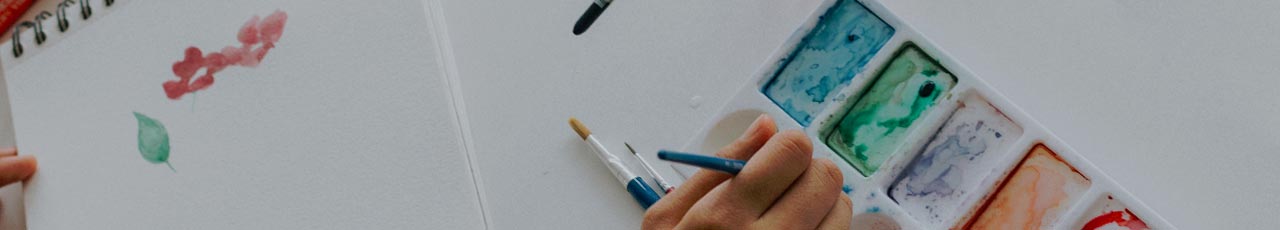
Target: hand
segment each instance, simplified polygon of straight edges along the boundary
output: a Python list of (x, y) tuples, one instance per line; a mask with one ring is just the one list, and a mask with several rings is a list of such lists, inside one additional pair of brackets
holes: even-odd
[(736, 141), (717, 152), (716, 156), (749, 161), (737, 176), (709, 170), (700, 170), (677, 189), (663, 198), (647, 210), (643, 224), (645, 229), (850, 229), (852, 214), (852, 202), (841, 191), (842, 175), (834, 163), (825, 159), (812, 159), (812, 145), (804, 133), (793, 130), (779, 133), (771, 117), (764, 114), (754, 121), (750, 128)]
[(35, 172), (37, 163), (35, 157), (31, 155), (17, 155), (17, 149), (11, 147), (4, 149), (0, 149), (0, 187), (8, 185), (12, 183), (25, 180), (28, 178)]

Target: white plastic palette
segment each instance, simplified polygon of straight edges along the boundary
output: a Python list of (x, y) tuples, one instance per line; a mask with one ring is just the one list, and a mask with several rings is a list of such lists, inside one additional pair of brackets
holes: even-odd
[[(828, 0), (781, 46), (755, 74), (755, 81), (745, 85), (706, 128), (683, 148), (687, 151), (710, 154), (736, 138), (757, 115), (770, 114), (782, 129), (802, 129), (812, 138), (815, 158), (827, 158), (838, 164), (844, 175), (846, 193), (854, 202), (854, 229), (1128, 229), (1132, 228), (1173, 229), (1164, 219), (1132, 196), (1109, 177), (986, 84), (878, 2), (856, 2), (852, 0)], [(796, 56), (811, 31), (818, 30), (830, 7), (856, 7), (860, 4), (893, 29), (891, 37), (860, 66), (855, 65), (853, 78), (805, 105), (794, 105), (787, 98), (784, 107), (795, 108), (808, 106), (814, 113), (793, 116), (767, 95), (771, 82)], [(885, 80), (887, 86), (877, 87), (879, 79), (906, 69), (919, 70), (926, 69), (910, 77), (941, 75), (919, 89), (919, 97), (908, 98), (933, 100), (930, 107), (910, 107), (919, 112), (896, 129), (865, 129), (854, 124), (863, 117), (875, 117), (861, 101), (894, 100), (868, 97), (874, 91), (888, 95), (916, 93), (916, 89), (907, 87), (923, 83), (909, 80)], [(892, 132), (894, 136), (874, 140), (892, 143), (868, 150), (865, 145), (855, 151), (847, 145), (828, 146), (829, 136), (847, 137)], [(914, 52), (923, 53), (932, 63), (896, 63), (897, 56)], [(862, 38), (854, 35), (871, 29), (855, 27), (847, 31), (849, 43)], [(687, 178), (696, 168), (680, 165), (672, 165)], [(879, 160), (850, 152), (880, 152), (885, 158)], [(828, 17), (846, 20), (868, 20), (864, 17)], [(942, 73), (932, 70), (919, 65), (939, 65)], [(834, 148), (846, 148), (845, 154), (837, 154)], [(856, 129), (839, 128), (852, 125)]]

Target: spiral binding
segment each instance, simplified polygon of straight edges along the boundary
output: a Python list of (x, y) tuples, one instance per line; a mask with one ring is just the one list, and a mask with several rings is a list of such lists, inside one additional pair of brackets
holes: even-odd
[[(43, 22), (51, 17), (56, 17), (59, 32), (64, 33), (70, 29), (70, 23), (67, 19), (67, 9), (76, 4), (80, 6), (80, 12), (82, 19), (87, 20), (91, 17), (93, 13), (90, 4), (90, 0), (73, 0), (64, 0), (58, 3), (57, 9), (52, 13), (46, 10), (39, 13), (33, 20), (23, 21), (15, 24), (13, 28), (12, 38), (13, 54), (16, 59), (23, 54), (24, 50), (20, 40), (21, 36), (21, 29), (30, 27), (33, 31), (36, 45), (42, 45), (48, 38), (43, 26)], [(105, 6), (109, 7), (114, 4), (115, 0), (104, 0)]]

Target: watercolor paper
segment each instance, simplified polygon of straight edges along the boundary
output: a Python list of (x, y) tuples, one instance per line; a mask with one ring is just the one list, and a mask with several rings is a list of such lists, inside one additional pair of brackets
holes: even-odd
[(1095, 202), (1085, 214), (1079, 225), (1081, 230), (1143, 230), (1150, 229), (1145, 222), (1137, 216), (1122, 203), (1110, 196), (1108, 196)]
[(836, 153), (866, 176), (874, 174), (887, 159), (899, 149), (907, 135), (918, 123), (918, 119), (926, 115), (955, 84), (955, 78), (944, 68), (914, 45), (908, 45), (899, 51), (868, 89), (826, 135), (825, 142)]
[(825, 12), (820, 20), (791, 53), (789, 58), (783, 60), (773, 78), (764, 88), (763, 93), (780, 107), (791, 117), (803, 126), (808, 126), (830, 101), (831, 94), (847, 86), (854, 77), (863, 71), (865, 64), (884, 46), (895, 30), (855, 0), (840, 0)]
[[(446, 56), (437, 42), (440, 35), (424, 1), (394, 0), (362, 2), (261, 0), (171, 1), (116, 0), (109, 8), (101, 0), (79, 1), (70, 10), (72, 28), (66, 33), (49, 30), (50, 41), (39, 47), (28, 43), (24, 54), (16, 59), (10, 52), (0, 53), (17, 145), (40, 160), (40, 169), (25, 186), (25, 207), (28, 229), (413, 229), (417, 228), (476, 229), (485, 227), (478, 194), (462, 139), (461, 112), (454, 109), (454, 94), (444, 67)], [(79, 3), (93, 4), (94, 15), (87, 21), (80, 21)], [(55, 20), (46, 20), (47, 28), (56, 28)], [(4, 43), (0, 49), (7, 51), (13, 46)]]
[(1011, 175), (995, 195), (971, 223), (968, 229), (1051, 229), (1053, 225), (1090, 185), (1090, 181), (1061, 159), (1044, 145), (1036, 145)]
[(979, 190), (980, 183), (992, 174), (994, 168), (999, 165), (998, 160), (1009, 154), (1009, 147), (1022, 133), (1022, 128), (984, 100), (974, 98), (967, 101), (958, 108), (920, 154), (916, 156), (889, 189), (889, 195), (909, 214), (930, 228), (945, 228), (944, 224), (969, 209), (961, 206), (962, 202), (974, 196), (975, 190)]

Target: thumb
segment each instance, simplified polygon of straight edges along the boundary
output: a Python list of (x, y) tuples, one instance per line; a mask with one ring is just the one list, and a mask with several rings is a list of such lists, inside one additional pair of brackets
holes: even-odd
[(30, 155), (20, 155), (18, 156), (4, 156), (0, 157), (0, 186), (4, 186), (9, 184), (27, 179), (35, 172), (37, 163), (35, 157)]

